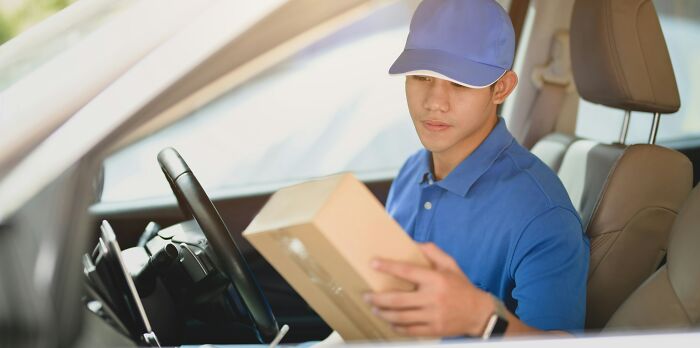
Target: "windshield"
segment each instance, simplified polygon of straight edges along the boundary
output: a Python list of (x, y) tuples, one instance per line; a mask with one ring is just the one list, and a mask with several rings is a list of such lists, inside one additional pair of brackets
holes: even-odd
[(105, 189), (102, 196), (102, 202), (122, 201), (166, 196), (170, 194), (154, 157), (164, 147), (173, 146), (183, 155), (207, 189), (226, 190), (235, 195), (270, 191), (299, 180), (345, 171), (353, 171), (366, 180), (393, 177), (405, 159), (419, 148), (419, 143), (408, 117), (402, 78), (387, 76), (388, 66), (402, 50), (409, 20), (417, 1), (401, 1), (379, 10), (331, 34), (249, 82), (200, 109), (185, 119), (119, 152), (105, 161)]

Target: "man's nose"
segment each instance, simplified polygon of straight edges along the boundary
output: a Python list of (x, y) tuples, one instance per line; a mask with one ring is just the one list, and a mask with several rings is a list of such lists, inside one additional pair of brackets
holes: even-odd
[(424, 102), (424, 108), (430, 111), (436, 111), (445, 112), (449, 111), (449, 97), (447, 87), (444, 81), (436, 79), (430, 84), (430, 86)]

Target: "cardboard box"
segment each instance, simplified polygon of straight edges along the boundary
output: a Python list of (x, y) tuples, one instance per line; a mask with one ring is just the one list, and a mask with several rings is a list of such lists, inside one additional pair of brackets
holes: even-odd
[(364, 184), (350, 174), (341, 174), (284, 188), (275, 193), (243, 233), (252, 244), (331, 327), (340, 333), (344, 340), (390, 340), (400, 338), (386, 322), (373, 315), (369, 306), (362, 300), (362, 294), (369, 291), (412, 290), (413, 284), (376, 271), (370, 268), (371, 259), (378, 257), (409, 262), (420, 265), (429, 264), (415, 243), (391, 217)]

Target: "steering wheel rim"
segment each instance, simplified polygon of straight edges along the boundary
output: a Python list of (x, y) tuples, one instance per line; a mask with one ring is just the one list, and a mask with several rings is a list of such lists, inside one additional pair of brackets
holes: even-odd
[(182, 211), (186, 215), (190, 215), (199, 225), (209, 242), (223, 269), (225, 275), (229, 278), (241, 297), (243, 303), (247, 308), (256, 329), (263, 340), (269, 342), (278, 334), (279, 328), (268, 302), (257, 283), (246, 261), (215, 207), (197, 179), (184, 160), (174, 148), (169, 147), (160, 151), (157, 157), (161, 168), (167, 179)]

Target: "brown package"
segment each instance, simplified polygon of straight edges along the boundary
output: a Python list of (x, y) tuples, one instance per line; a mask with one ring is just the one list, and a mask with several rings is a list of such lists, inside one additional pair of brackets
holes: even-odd
[(362, 299), (362, 294), (369, 291), (412, 290), (413, 284), (381, 273), (370, 268), (370, 260), (377, 257), (404, 261), (419, 265), (429, 265), (415, 243), (388, 214), (366, 186), (350, 174), (341, 174), (284, 188), (274, 194), (242, 234), (291, 285), (324, 320), (346, 340), (390, 340), (400, 338), (387, 323), (372, 314), (370, 308)]

